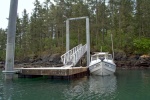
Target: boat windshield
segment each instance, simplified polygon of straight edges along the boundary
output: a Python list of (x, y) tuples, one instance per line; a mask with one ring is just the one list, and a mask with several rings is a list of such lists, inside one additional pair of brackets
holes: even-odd
[(108, 54), (108, 59), (112, 60), (112, 55), (110, 54)]
[(92, 56), (91, 58), (92, 62), (93, 60), (97, 60), (97, 56)]
[(112, 55), (110, 54), (97, 54), (95, 55), (94, 55), (91, 57), (91, 61), (96, 60), (102, 58), (112, 60)]
[(98, 58), (105, 58), (105, 55), (99, 55)]

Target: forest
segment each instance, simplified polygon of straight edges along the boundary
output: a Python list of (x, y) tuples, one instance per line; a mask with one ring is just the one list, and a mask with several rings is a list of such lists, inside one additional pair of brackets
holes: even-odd
[[(102, 46), (102, 50), (111, 52), (111, 33), (113, 36), (114, 48), (115, 52), (124, 52), (130, 54), (150, 54), (150, 0), (54, 0), (52, 3), (52, 0), (45, 0), (45, 2), (40, 2), (40, 0), (35, 0), (34, 4), (34, 8), (30, 15), (25, 8), (20, 17), (18, 14), (16, 26), (15, 55), (15, 59), (23, 59), (28, 56), (33, 56), (37, 55), (39, 56), (45, 54), (61, 53), (61, 54), (65, 52), (66, 42), (66, 24), (65, 22), (67, 18), (80, 17), (84, 16), (88, 16), (90, 20), (90, 38), (91, 52), (100, 51)], [(85, 45), (86, 39), (86, 29), (85, 20), (76, 20), (70, 22), (70, 44), (71, 48), (81, 43)], [(0, 60), (5, 60), (6, 45), (7, 37), (7, 29), (0, 29)]]

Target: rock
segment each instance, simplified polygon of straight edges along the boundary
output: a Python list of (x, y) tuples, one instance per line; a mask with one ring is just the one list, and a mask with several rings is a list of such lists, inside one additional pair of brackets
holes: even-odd
[(117, 67), (126, 67), (127, 65), (126, 66), (127, 62), (126, 64), (127, 57), (126, 53), (122, 51), (115, 51), (114, 56), (114, 60)]
[[(58, 67), (63, 66), (63, 63), (61, 61), (61, 54), (59, 53), (56, 54), (51, 54), (53, 55), (47, 54), (48, 55), (37, 56), (27, 57), (25, 58), (21, 61), (16, 61), (16, 63), (14, 63), (19, 65), (16, 67)], [(121, 51), (117, 51), (116, 53), (115, 51), (115, 57), (114, 59), (117, 66), (117, 67), (124, 68), (137, 68), (150, 67), (150, 56), (146, 55), (141, 55), (127, 54), (125, 52)], [(86, 57), (82, 57), (81, 59), (76, 66), (86, 66)], [(1, 64), (2, 63), (4, 62), (0, 62), (0, 63), (0, 67), (4, 68), (4, 64)]]
[(0, 68), (4, 68), (4, 64), (0, 64)]
[(141, 55), (135, 64), (136, 66), (149, 67), (150, 67), (150, 56), (146, 55), (142, 55), (142, 57)]
[(114, 60), (119, 61), (125, 61), (127, 58), (126, 53), (122, 51), (118, 51), (120, 52), (115, 52), (114, 56), (115, 54), (114, 59)]
[(15, 64), (19, 64), (22, 63), (18, 60), (15, 60), (14, 62)]
[(4, 61), (0, 61), (0, 64), (4, 64), (5, 62)]
[(126, 66), (126, 65), (125, 61), (115, 61), (115, 63), (117, 66), (118, 67), (122, 67)]
[(61, 63), (61, 59), (60, 56), (61, 56), (58, 52), (57, 54), (53, 54), (50, 56), (48, 61), (51, 62), (58, 64)]
[(5, 62), (4, 61), (0, 61), (0, 68), (4, 68), (5, 64)]
[(43, 62), (48, 62), (50, 55), (44, 55), (41, 57), (42, 61)]
[[(61, 55), (62, 54), (58, 53), (56, 54), (51, 54), (53, 55), (47, 54), (49, 55), (35, 56), (30, 56), (23, 58), (25, 59), (19, 60), (15, 60), (15, 66), (16, 68), (23, 67), (27, 68), (34, 67), (58, 67), (63, 66), (62, 62), (61, 61), (61, 57), (60, 59)], [(0, 67), (4, 68), (4, 64), (1, 63), (5, 63), (1, 61), (0, 63)]]
[(134, 67), (140, 56), (138, 55), (132, 55), (128, 57), (127, 61), (129, 61), (129, 65), (127, 66), (131, 66)]
[(24, 63), (28, 63), (30, 61), (30, 57), (26, 57), (21, 61)]
[(129, 54), (126, 56), (127, 55), (123, 52), (116, 52), (115, 55), (115, 62), (118, 68), (119, 67), (125, 68), (123, 67), (128, 68), (141, 68), (150, 67), (150, 56), (146, 55), (142, 55), (142, 56), (139, 55)]

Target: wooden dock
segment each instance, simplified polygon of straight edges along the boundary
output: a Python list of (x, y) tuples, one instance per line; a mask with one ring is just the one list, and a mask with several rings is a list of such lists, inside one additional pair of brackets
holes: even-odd
[(17, 70), (18, 76), (18, 77), (23, 78), (29, 77), (28, 78), (43, 76), (48, 76), (52, 78), (58, 77), (63, 78), (68, 78), (66, 79), (70, 78), (68, 79), (73, 78), (78, 78), (83, 77), (87, 75), (88, 75), (88, 68), (86, 67), (42, 67), (38, 68), (16, 68), (13, 70)]

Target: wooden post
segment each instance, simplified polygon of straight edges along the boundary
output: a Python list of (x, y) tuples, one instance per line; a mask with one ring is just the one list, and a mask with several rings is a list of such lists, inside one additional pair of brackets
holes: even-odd
[(66, 52), (69, 51), (69, 47), (70, 43), (69, 38), (69, 20), (66, 20)]
[(90, 35), (89, 22), (89, 18), (87, 16), (86, 21), (86, 35), (87, 49), (87, 66), (89, 66), (90, 62)]

